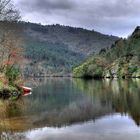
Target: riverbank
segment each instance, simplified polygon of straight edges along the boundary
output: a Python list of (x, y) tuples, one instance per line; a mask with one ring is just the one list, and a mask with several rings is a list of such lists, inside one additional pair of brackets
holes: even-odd
[(15, 96), (20, 95), (20, 89), (18, 87), (10, 85), (5, 84), (1, 82), (0, 83), (0, 97), (2, 97), (6, 98), (10, 97), (14, 95)]
[(48, 76), (50, 75), (44, 76), (28, 76), (27, 79), (44, 79), (49, 78), (47, 79), (52, 78), (67, 78), (82, 79), (140, 79), (140, 76), (139, 75), (135, 75), (131, 76), (132, 75), (128, 75), (124, 76), (126, 75), (118, 76), (116, 74), (106, 75), (101, 76), (97, 77), (96, 75), (95, 77), (93, 76), (88, 75), (90, 76), (87, 75), (83, 76), (77, 76), (73, 74), (74, 75), (57, 75), (53, 76), (55, 75), (52, 75)]

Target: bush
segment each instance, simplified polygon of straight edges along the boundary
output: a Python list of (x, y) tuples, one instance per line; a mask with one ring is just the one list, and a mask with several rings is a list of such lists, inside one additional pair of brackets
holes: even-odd
[(21, 74), (20, 71), (18, 67), (7, 67), (6, 72), (5, 74), (7, 79), (8, 79), (10, 85), (14, 85), (14, 82), (19, 78)]
[(106, 64), (106, 62), (103, 58), (97, 57), (93, 57), (95, 58), (92, 58), (88, 60), (84, 63), (78, 67), (76, 67), (73, 71), (73, 76), (76, 77), (91, 78), (89, 77), (99, 78), (103, 77), (104, 68)]
[(138, 68), (137, 65), (130, 65), (128, 68), (129, 73), (131, 73), (131, 74), (137, 71)]

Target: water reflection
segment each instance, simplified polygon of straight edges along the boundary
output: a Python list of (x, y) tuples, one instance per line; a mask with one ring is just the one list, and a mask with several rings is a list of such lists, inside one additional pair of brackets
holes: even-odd
[(74, 80), (74, 82), (77, 88), (78, 88), (90, 97), (93, 98), (98, 98), (102, 104), (107, 105), (107, 104), (112, 106), (112, 110), (113, 110), (122, 114), (129, 114), (138, 126), (140, 125), (140, 107), (139, 109), (140, 103), (140, 80), (112, 80), (94, 81), (95, 80), (90, 81), (86, 81), (78, 79)]
[(31, 140), (33, 140), (37, 138), (40, 140), (64, 140), (138, 140), (140, 136), (140, 130), (136, 126), (133, 121), (129, 119), (130, 118), (123, 116), (118, 115), (120, 114), (115, 114), (112, 116), (106, 116), (98, 120), (94, 123), (91, 121), (84, 123), (79, 123), (71, 126), (59, 128), (52, 128), (46, 127), (42, 129), (38, 129), (27, 133), (26, 135), (26, 139)]
[[(12, 101), (0, 100), (0, 135), (8, 138), (19, 139), (26, 139), (33, 133), (41, 133), (42, 129), (39, 128), (44, 128), (46, 132), (50, 127), (54, 130), (58, 129), (59, 133), (62, 128), (68, 130), (73, 129), (77, 123), (81, 123), (85, 122), (84, 131), (88, 130), (87, 129), (88, 121), (91, 120), (90, 125), (93, 125), (93, 121), (95, 130), (99, 127), (102, 132), (106, 127), (102, 121), (100, 123), (100, 128), (98, 125), (98, 120), (102, 120), (103, 117), (106, 117), (108, 121), (107, 122), (111, 121), (110, 116), (114, 116), (113, 119), (112, 124), (117, 122), (118, 116), (121, 124), (116, 123), (115, 129), (119, 128), (119, 125), (127, 126), (137, 129), (140, 124), (140, 80), (91, 80), (87, 81), (79, 79), (67, 79), (57, 78), (55, 79), (51, 79), (39, 80), (40, 85), (33, 89), (33, 94), (29, 96), (20, 98), (18, 101)], [(136, 125), (132, 124), (132, 120), (134, 121)], [(77, 125), (82, 127), (84, 125), (82, 124)], [(92, 135), (90, 139), (95, 138)], [(127, 119), (127, 124), (124, 123)], [(131, 117), (131, 120), (128, 118)], [(117, 112), (117, 116), (115, 115)], [(36, 131), (33, 129), (37, 129)]]

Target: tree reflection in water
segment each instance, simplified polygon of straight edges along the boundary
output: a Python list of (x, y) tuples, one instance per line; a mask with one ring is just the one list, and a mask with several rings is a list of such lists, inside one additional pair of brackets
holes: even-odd
[(100, 102), (104, 105), (111, 105), (113, 110), (116, 112), (123, 114), (121, 115), (125, 115), (129, 114), (129, 115), (135, 122), (139, 127), (140, 123), (140, 84), (140, 80), (136, 79), (130, 80), (110, 80), (108, 79), (100, 81), (96, 80), (97, 81), (93, 80), (85, 81), (86, 80), (75, 79), (74, 82), (75, 86), (78, 88), (88, 96), (91, 98), (95, 98), (100, 100)]
[(1, 137), (9, 137), (14, 139), (18, 138), (20, 140), (24, 139), (24, 133), (21, 132), (26, 132), (37, 128), (52, 127), (61, 127), (74, 124), (74, 123), (83, 122), (90, 120), (95, 120), (103, 116), (111, 114), (118, 113), (122, 115), (129, 115), (135, 122), (139, 127), (140, 123), (140, 108), (139, 110), (140, 102), (140, 80), (87, 80), (89, 81), (78, 79), (62, 79), (56, 78), (58, 79), (50, 79), (46, 80), (43, 84), (35, 88), (33, 94), (29, 96), (21, 98), (17, 101), (12, 101), (0, 100), (0, 132)]

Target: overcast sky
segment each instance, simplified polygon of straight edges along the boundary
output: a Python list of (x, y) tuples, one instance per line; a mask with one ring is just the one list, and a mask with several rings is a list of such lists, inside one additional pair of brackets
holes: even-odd
[(88, 29), (93, 29), (100, 32), (107, 34), (113, 35), (122, 36), (124, 37), (128, 35), (133, 31), (136, 26), (140, 25), (140, 0), (14, 0), (16, 7), (20, 10), (22, 17), (23, 20), (37, 23), (48, 24), (56, 24), (56, 23), (64, 25), (68, 25), (78, 27), (82, 27)]

